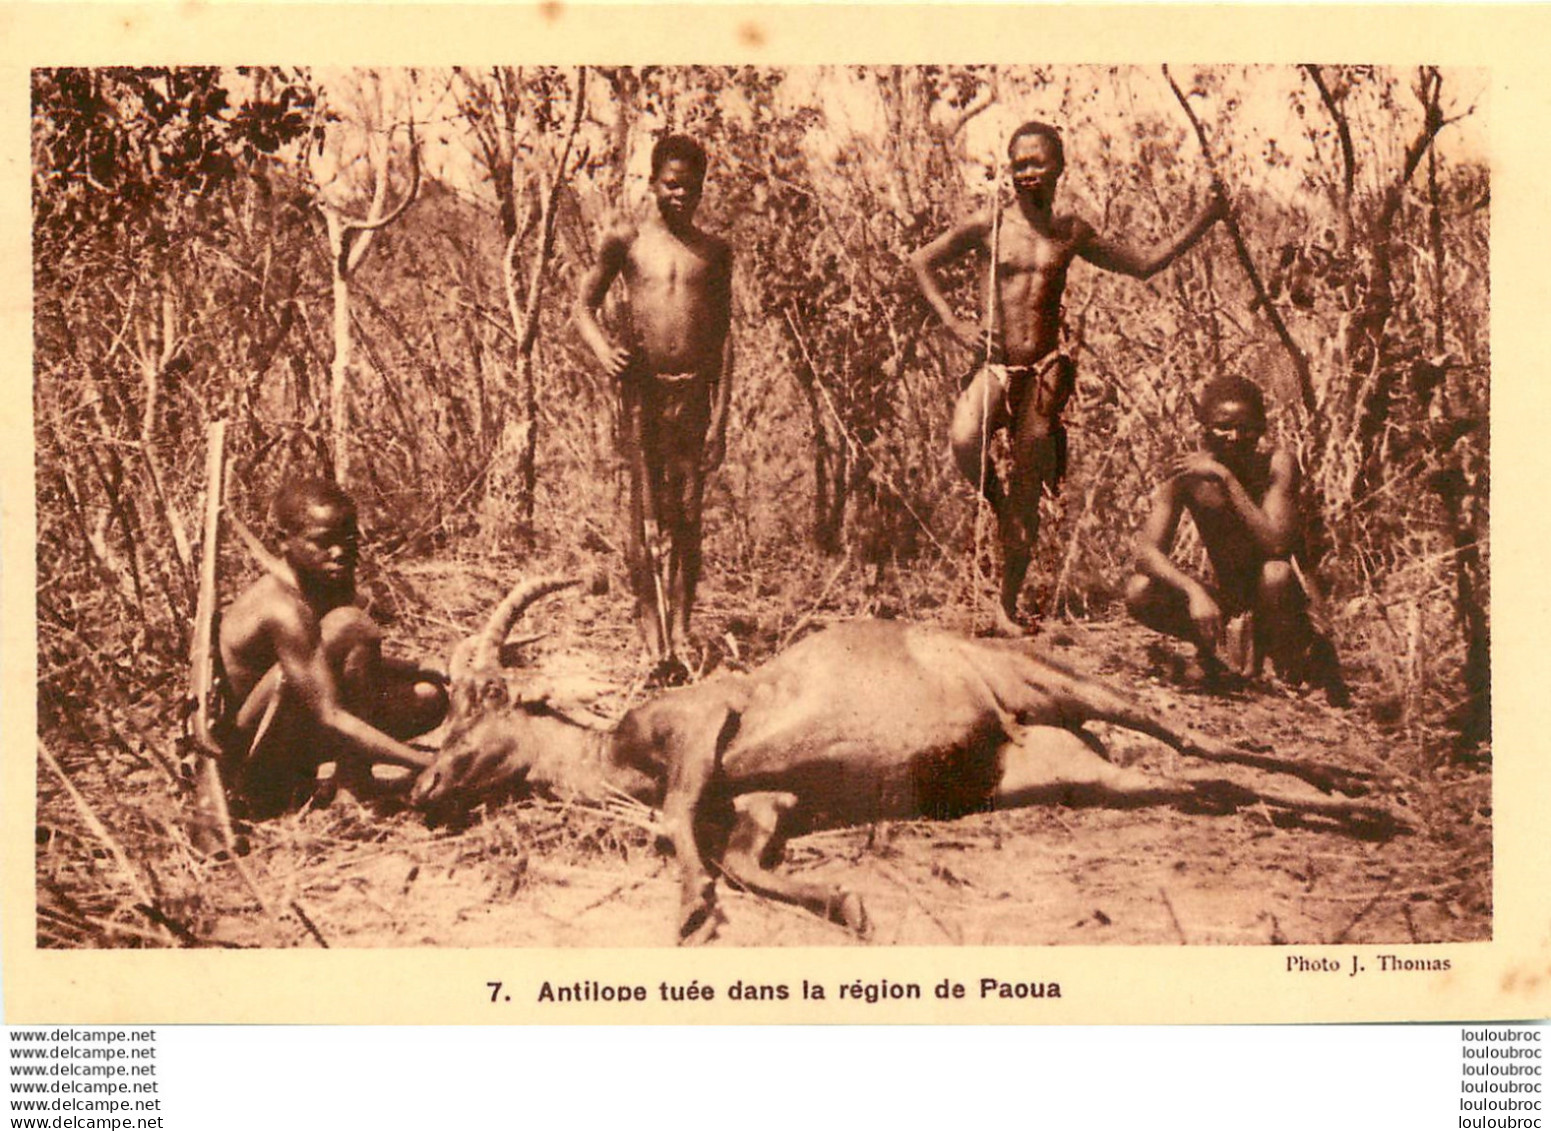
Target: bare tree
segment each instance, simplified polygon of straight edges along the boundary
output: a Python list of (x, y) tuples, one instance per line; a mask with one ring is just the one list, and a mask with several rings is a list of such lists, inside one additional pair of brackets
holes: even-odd
[(384, 122), (386, 104), (381, 79), (375, 72), (366, 72), (360, 98), (366, 162), (370, 171), (370, 197), (363, 216), (351, 216), (347, 205), (335, 199), (333, 185), (344, 173), (341, 168), (317, 185), (317, 200), (326, 220), (332, 278), (334, 347), (331, 368), (330, 400), (332, 453), (335, 477), (343, 484), (349, 479), (349, 370), (352, 358), (350, 282), (366, 256), (375, 234), (401, 218), (418, 195), (421, 178), (421, 162), (412, 113), (406, 111), (407, 158), (409, 165), (409, 184), (401, 190), (398, 202), (390, 207), (394, 142), (400, 124)]
[[(540, 419), (538, 383), (534, 362), (545, 285), (549, 275), (562, 196), (574, 171), (572, 155), (587, 106), (586, 67), (577, 67), (571, 92), (571, 110), (551, 168), (541, 157), (543, 138), (563, 128), (551, 115), (567, 91), (560, 73), (550, 68), (530, 69), (497, 66), (487, 73), (459, 72), (455, 95), (469, 126), (476, 158), (483, 166), (496, 195), (504, 240), (501, 268), (513, 346), (513, 369), (523, 414), (522, 439), (518, 459), (520, 521), (527, 529), (533, 525), (537, 482), (537, 452)], [(538, 230), (536, 247), (525, 258), (521, 247)], [(527, 268), (525, 282), (519, 279), (524, 258)], [(586, 150), (575, 165), (586, 162)]]

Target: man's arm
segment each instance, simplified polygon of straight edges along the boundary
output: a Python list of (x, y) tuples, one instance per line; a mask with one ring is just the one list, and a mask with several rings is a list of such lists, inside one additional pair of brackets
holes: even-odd
[(606, 232), (600, 243), (594, 266), (583, 276), (573, 308), (573, 319), (584, 342), (593, 353), (608, 376), (618, 379), (631, 363), (629, 351), (610, 342), (596, 319), (595, 312), (602, 302), (609, 288), (624, 267), (635, 231), (626, 224), (615, 224)]
[(1190, 618), (1201, 641), (1216, 646), (1222, 643), (1222, 622), (1220, 608), (1205, 587), (1197, 580), (1178, 568), (1169, 556), (1184, 507), (1184, 480), (1175, 474), (1163, 482), (1155, 491), (1153, 508), (1137, 537), (1136, 548), (1136, 566), (1139, 572), (1185, 595)]
[(909, 263), (917, 286), (939, 319), (959, 343), (967, 349), (976, 350), (984, 346), (984, 331), (973, 323), (958, 316), (942, 291), (935, 274), (935, 270), (958, 259), (978, 247), (986, 247), (991, 229), (991, 220), (983, 214), (956, 225), (912, 254)]
[(1245, 526), (1260, 553), (1267, 559), (1286, 558), (1290, 553), (1299, 533), (1298, 499), (1300, 471), (1296, 460), (1288, 450), (1277, 448), (1271, 455), (1267, 490), (1261, 503), (1257, 505), (1237, 477), (1227, 468), (1202, 452), (1186, 457), (1175, 467), (1179, 474), (1215, 480), (1222, 485), (1229, 505)]
[(1177, 531), (1178, 523), (1183, 512), (1183, 499), (1180, 479), (1172, 477), (1160, 484), (1154, 493), (1153, 507), (1137, 536), (1136, 545), (1136, 567), (1138, 571), (1164, 584), (1188, 594), (1193, 587), (1200, 588), (1199, 582), (1176, 567), (1169, 556)]
[(730, 405), (734, 363), (734, 349), (731, 331), (733, 258), (730, 246), (723, 243), (718, 246), (719, 267), (712, 280), (715, 325), (714, 330), (721, 340), (721, 365), (716, 383), (711, 417), (703, 459), (704, 471), (714, 470), (725, 459), (727, 426)]
[(319, 626), (309, 610), (298, 606), (290, 606), (272, 616), (270, 627), (277, 656), (287, 683), (297, 694), (304, 708), (323, 730), (345, 741), (349, 746), (374, 763), (389, 763), (423, 770), (430, 762), (426, 756), (386, 734), (344, 708), (340, 701), (336, 682), (324, 654)]
[(1174, 239), (1143, 253), (1098, 235), (1090, 228), (1077, 245), (1077, 254), (1099, 268), (1139, 279), (1147, 279), (1171, 264), (1193, 247), (1217, 221), (1227, 215), (1226, 199), (1214, 185), (1211, 200)]

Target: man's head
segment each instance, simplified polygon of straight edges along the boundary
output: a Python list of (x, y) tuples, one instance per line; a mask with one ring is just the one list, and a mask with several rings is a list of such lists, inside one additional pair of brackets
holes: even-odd
[(289, 482), (280, 489), (274, 502), (273, 512), (282, 534), (285, 557), (303, 583), (336, 586), (353, 585), (358, 555), (358, 522), (356, 506), (350, 496), (333, 481), (321, 478), (304, 478)]
[(687, 223), (692, 219), (701, 197), (707, 165), (707, 156), (703, 147), (693, 139), (681, 134), (671, 134), (660, 139), (653, 148), (651, 163), (651, 189), (661, 215), (670, 224)]
[(1204, 443), (1210, 453), (1219, 460), (1230, 460), (1246, 456), (1254, 451), (1266, 429), (1267, 419), (1265, 398), (1260, 388), (1245, 378), (1230, 375), (1216, 378), (1204, 388), (1196, 407), (1198, 420), (1203, 428)]
[(1059, 133), (1052, 125), (1037, 121), (1028, 121), (1019, 126), (1011, 135), (1008, 146), (1010, 171), (1015, 187), (1022, 193), (1032, 193), (1043, 203), (1048, 203), (1053, 197), (1056, 184), (1064, 169), (1064, 147)]

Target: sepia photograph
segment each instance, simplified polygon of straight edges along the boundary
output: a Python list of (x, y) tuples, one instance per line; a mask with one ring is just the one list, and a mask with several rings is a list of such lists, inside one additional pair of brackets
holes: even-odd
[[(271, 20), (241, 53), (215, 33), (132, 28), (73, 58), (33, 54), (11, 83), (26, 87), (28, 265), (12, 270), (30, 354), (30, 413), (12, 451), (34, 536), (6, 565), (31, 607), (28, 655), (6, 660), (35, 678), (35, 716), (10, 714), (6, 737), (36, 772), (6, 804), (32, 834), (7, 891), (7, 995), (19, 953), (78, 1014), (90, 987), (129, 969), (163, 980), (167, 1020), (289, 1020), (308, 997), (332, 1020), (688, 1020), (848, 1020), (953, 1019), (956, 997), (1003, 1020), (1443, 1017), (1467, 1000), (1505, 1016), (1550, 980), (1532, 827), (1547, 784), (1525, 713), (1503, 717), (1503, 642), (1524, 649), (1524, 593), (1494, 625), (1493, 590), (1533, 553), (1493, 561), (1490, 500), (1505, 358), (1532, 336), (1504, 314), (1503, 220), (1524, 232), (1524, 133), (1492, 51), (1358, 35), (1331, 63), (1258, 61), (1274, 20), (1240, 13), (1237, 49), (1146, 49), (1010, 51), (981, 11), (935, 48), (904, 8), (866, 54), (811, 48), (820, 25), (853, 43), (863, 9), (814, 16), (735, 9), (703, 28), (678, 14), (553, 7), (500, 13), (517, 46), (501, 62), (400, 12), (384, 51), (334, 60), (286, 50)], [(1530, 428), (1526, 371), (1511, 386), (1512, 422)]]
[(31, 72), (39, 727), (36, 940), (41, 947), (222, 947), (1439, 943), (1492, 937), (1489, 535), (1490, 185), (1484, 73), (1447, 67), (1291, 66), (54, 67)]

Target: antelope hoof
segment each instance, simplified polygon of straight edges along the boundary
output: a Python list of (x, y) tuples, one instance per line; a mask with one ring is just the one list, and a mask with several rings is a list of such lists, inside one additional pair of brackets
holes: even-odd
[(690, 909), (682, 918), (679, 933), (679, 946), (698, 946), (711, 942), (716, 938), (720, 927), (727, 919), (717, 904), (708, 900)]
[(679, 938), (681, 945), (698, 945), (713, 940), (718, 928), (725, 919), (717, 905), (714, 879), (701, 875), (687, 878), (682, 887)]
[(861, 897), (852, 892), (842, 891), (837, 893), (837, 898), (831, 901), (829, 912), (830, 920), (853, 931), (858, 937), (865, 940), (871, 937), (872, 926), (868, 917)]

